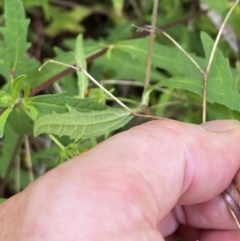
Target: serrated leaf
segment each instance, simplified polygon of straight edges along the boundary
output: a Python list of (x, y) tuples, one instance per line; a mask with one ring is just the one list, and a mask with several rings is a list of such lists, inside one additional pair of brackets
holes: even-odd
[(24, 58), (26, 52), (31, 45), (27, 42), (27, 36), (28, 26), (30, 21), (25, 18), (25, 14), (23, 4), (21, 0), (4, 0), (4, 11), (5, 27), (1, 28), (1, 31), (3, 35), (4, 39), (5, 46), (7, 51), (7, 55), (5, 57), (6, 61), (5, 62), (6, 65), (10, 65), (11, 71), (14, 72), (16, 71), (19, 65)]
[[(229, 63), (229, 60), (223, 56), (222, 52), (218, 49), (217, 48), (215, 53), (213, 61), (211, 66), (209, 75), (208, 80), (210, 86), (209, 86), (211, 89), (211, 84), (215, 84), (222, 85), (226, 84), (233, 90), (236, 86), (235, 79), (234, 81), (233, 77)], [(205, 66), (206, 65), (207, 65), (214, 43), (214, 41), (204, 32), (201, 33), (201, 38), (206, 58)]]
[[(87, 71), (87, 66), (85, 54), (83, 44), (83, 38), (82, 34), (79, 34), (77, 37), (76, 41), (75, 52), (77, 60), (77, 66)], [(80, 98), (84, 98), (85, 97), (85, 93), (88, 87), (88, 83), (89, 83), (87, 76), (82, 72), (81, 71), (77, 71), (78, 83), (78, 94)]]
[[(154, 42), (152, 58), (152, 63), (154, 67), (158, 67), (166, 70), (175, 75), (179, 75), (179, 74), (191, 77), (197, 78), (201, 78), (201, 73), (181, 51), (175, 47), (171, 47), (165, 46)], [(127, 52), (132, 55), (132, 57), (137, 59), (143, 63), (145, 63), (147, 59), (148, 43), (148, 38), (141, 39), (137, 39), (122, 41), (116, 44), (115, 48), (119, 49), (123, 51)], [(201, 67), (204, 67), (204, 59), (196, 56), (192, 54), (190, 54)]]
[(13, 81), (11, 86), (12, 92), (12, 97), (14, 101), (17, 97), (19, 93), (21, 85), (22, 85), (26, 77), (25, 75), (21, 75), (19, 76), (15, 79)]
[(89, 99), (81, 99), (70, 96), (69, 97), (67, 93), (63, 92), (64, 93), (57, 94), (43, 95), (32, 97), (27, 99), (26, 105), (28, 105), (34, 107), (40, 116), (41, 115), (50, 114), (54, 112), (59, 113), (59, 114), (68, 112), (68, 109), (66, 105), (68, 105), (76, 109), (77, 111), (82, 112), (89, 112), (93, 110), (103, 110), (107, 108), (107, 107)]
[(12, 111), (12, 108), (7, 108), (0, 116), (0, 138), (2, 138), (4, 133), (4, 127), (7, 119), (9, 115)]
[(34, 135), (36, 136), (43, 133), (54, 134), (60, 136), (69, 136), (71, 139), (78, 140), (81, 138), (84, 139), (101, 135), (106, 134), (125, 125), (132, 117), (128, 111), (121, 109), (114, 108), (100, 111), (94, 111), (81, 113), (77, 111), (70, 107), (68, 113), (60, 114), (52, 114), (40, 116), (35, 123), (34, 128)]
[[(223, 86), (219, 85), (216, 82), (216, 85), (212, 85), (208, 87), (207, 101), (211, 103), (218, 103), (224, 105), (233, 110), (235, 110), (240, 111), (240, 95), (238, 94), (227, 86)], [(170, 87), (176, 89), (181, 89), (190, 91), (202, 96), (202, 82), (198, 80), (179, 76), (181, 77), (175, 77), (165, 80), (160, 81), (160, 82), (158, 86), (165, 86)]]
[[(237, 90), (236, 85), (236, 77), (233, 77), (232, 71), (229, 65), (228, 59), (224, 58), (220, 50), (217, 49), (214, 57), (208, 80), (207, 89), (207, 101), (211, 103), (218, 103), (222, 105), (226, 106), (232, 110), (240, 111), (240, 96)], [(195, 70), (191, 72), (191, 71), (186, 64), (186, 70), (182, 71), (182, 76), (178, 74), (177, 76), (168, 79), (164, 79), (159, 82), (155, 87), (165, 86), (177, 89), (181, 89), (190, 91), (202, 96), (203, 76), (196, 75), (196, 76), (193, 75)], [(199, 62), (205, 62), (205, 66), (207, 65), (210, 54), (214, 43), (213, 40), (204, 33), (202, 33), (201, 37), (203, 42), (206, 58), (205, 60)], [(170, 64), (170, 62), (166, 59), (166, 63)], [(185, 71), (190, 70), (189, 74)], [(177, 68), (173, 66), (177, 71)]]
[[(218, 48), (214, 54), (214, 58), (211, 66), (209, 75), (207, 83), (207, 97), (208, 101), (217, 103), (222, 104), (229, 107), (230, 109), (240, 111), (240, 96), (238, 92), (237, 87), (236, 79), (233, 75), (229, 64), (229, 60), (223, 56), (222, 52)], [(201, 33), (201, 37), (206, 57), (206, 63), (208, 62), (212, 49), (214, 42), (206, 33)]]

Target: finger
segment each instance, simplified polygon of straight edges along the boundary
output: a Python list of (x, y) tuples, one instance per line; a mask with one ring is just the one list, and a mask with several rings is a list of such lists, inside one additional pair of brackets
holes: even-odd
[[(220, 133), (212, 132), (196, 125), (186, 124), (169, 120), (150, 122), (115, 136), (109, 139), (95, 148), (50, 172), (29, 188), (28, 192), (32, 189), (38, 190), (37, 194), (31, 196), (28, 202), (29, 219), (31, 224), (41, 228), (49, 234), (49, 227), (45, 227), (47, 212), (47, 219), (52, 217), (57, 220), (56, 225), (51, 227), (60, 231), (67, 230), (75, 235), (74, 230), (79, 231), (79, 222), (83, 219), (82, 229), (85, 236), (90, 235), (94, 236), (93, 240), (113, 230), (139, 229), (160, 238), (154, 231), (158, 220), (162, 219), (178, 201), (181, 204), (191, 204), (205, 201), (210, 199), (221, 192), (230, 182), (239, 166), (240, 151), (238, 147), (240, 143), (239, 130), (235, 123), (228, 122), (228, 128)], [(39, 215), (39, 220), (35, 220), (37, 210), (43, 210)], [(63, 190), (68, 190), (69, 196), (65, 196)], [(74, 203), (66, 205), (70, 199)], [(38, 203), (31, 208), (31, 203)], [(70, 225), (66, 225), (66, 219)], [(69, 219), (74, 218), (74, 222)]]
[[(176, 238), (175, 241), (178, 238), (180, 238), (185, 241), (210, 241), (217, 241), (215, 240), (222, 241), (230, 240), (232, 241), (236, 241), (240, 239), (240, 232), (231, 230), (232, 231), (220, 230), (201, 230), (193, 228), (192, 228), (188, 226), (181, 225), (178, 230), (175, 234), (174, 237)], [(169, 239), (172, 240), (174, 239)]]
[[(128, 132), (122, 133), (111, 138), (83, 156), (84, 162), (89, 165), (98, 164), (98, 170), (107, 166), (114, 173), (121, 173), (124, 177), (128, 176), (132, 180), (137, 181), (137, 185), (141, 187), (141, 192), (150, 198), (151, 191), (158, 208), (158, 219), (162, 219), (172, 208), (177, 203), (184, 205), (204, 202), (218, 195), (226, 188), (233, 178), (240, 165), (239, 161), (240, 155), (240, 132), (239, 123), (235, 121), (223, 121), (211, 122), (208, 126), (205, 124), (204, 128), (200, 126), (178, 122), (170, 120), (164, 120), (160, 121), (153, 121), (132, 129)], [(216, 212), (225, 213), (225, 216), (230, 217), (226, 209), (226, 205), (220, 202)], [(207, 204), (204, 208), (200, 209), (199, 214), (206, 215)], [(228, 225), (234, 225), (231, 218), (226, 219), (232, 222)], [(151, 208), (156, 210), (152, 201)], [(211, 219), (211, 216), (206, 216), (205, 219)], [(95, 159), (92, 158), (94, 152)], [(152, 190), (149, 192), (148, 187)], [(214, 128), (213, 132), (210, 128)]]
[[(84, 155), (84, 162), (93, 164), (98, 162), (98, 168), (107, 166), (115, 173), (120, 173), (124, 176), (131, 176), (132, 180), (137, 180), (137, 185), (141, 187), (141, 192), (149, 198), (151, 191), (153, 195), (159, 210), (157, 219), (162, 219), (178, 201), (179, 204), (193, 204), (207, 201), (219, 194), (226, 188), (231, 181), (239, 167), (240, 150), (239, 146), (240, 142), (240, 132), (239, 123), (235, 121), (222, 121), (212, 122), (208, 126), (203, 127), (169, 120), (153, 121), (135, 128), (125, 133), (115, 136)], [(226, 205), (220, 202), (215, 211), (224, 214), (231, 227), (236, 228), (226, 209)], [(199, 209), (198, 215), (205, 216), (206, 222), (214, 224), (210, 213), (205, 211), (209, 206), (205, 204), (205, 208)], [(93, 151), (95, 156), (94, 161), (92, 158)], [(154, 209), (154, 205), (152, 202), (150, 207)], [(213, 132), (210, 130), (212, 125), (214, 128)], [(151, 190), (150, 194), (147, 188), (148, 186)], [(200, 226), (202, 222), (198, 222)]]

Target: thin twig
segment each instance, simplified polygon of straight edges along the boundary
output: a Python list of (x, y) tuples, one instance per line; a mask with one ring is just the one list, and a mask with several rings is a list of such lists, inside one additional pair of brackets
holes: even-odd
[(85, 70), (83, 68), (70, 65), (54, 60), (47, 60), (39, 69), (40, 72), (41, 70), (45, 65), (49, 63), (53, 63), (65, 66), (75, 70), (81, 71), (95, 84), (108, 95), (131, 114), (138, 117), (141, 117), (153, 119), (165, 119), (162, 117), (158, 117), (150, 115), (145, 115), (139, 114), (134, 112), (117, 98), (112, 94), (105, 88), (96, 80)]
[(229, 210), (234, 220), (238, 227), (239, 230), (240, 228), (240, 224), (234, 212), (230, 207)]
[(239, 207), (238, 205), (232, 196), (229, 192), (228, 189), (225, 190), (221, 193), (223, 194), (221, 194), (226, 203), (227, 207), (231, 214), (233, 218), (239, 229), (240, 229), (240, 225), (239, 220), (240, 216), (239, 215)]
[(48, 62), (54, 63), (68, 67), (69, 67), (76, 70), (83, 72), (88, 78), (102, 90), (113, 99), (120, 105), (125, 109), (129, 111), (129, 112), (133, 114), (131, 109), (129, 108), (124, 104), (120, 101), (112, 94), (107, 90), (96, 80), (89, 74), (88, 73), (88, 72), (83, 69), (84, 68), (69, 65), (58, 61), (53, 60), (49, 60), (43, 64), (39, 69), (39, 71), (48, 63), (50, 63)]
[(240, 0), (236, 0), (236, 1), (231, 8), (225, 18), (220, 28), (216, 39), (214, 43), (213, 47), (208, 63), (206, 70), (207, 73), (209, 73), (211, 67), (215, 52), (221, 36), (224, 28), (232, 12), (237, 5), (239, 1)]
[(217, 47), (218, 44), (222, 33), (227, 21), (230, 16), (232, 12), (239, 2), (239, 0), (236, 0), (235, 2), (230, 9), (223, 22), (220, 28), (216, 39), (213, 46), (209, 59), (205, 72), (203, 76), (203, 109), (202, 118), (202, 122), (206, 122), (207, 103), (207, 86), (208, 78), (210, 70)]
[(59, 142), (60, 141), (51, 134), (49, 136), (54, 143), (62, 150), (66, 149), (65, 148), (64, 144), (63, 146), (62, 144), (63, 143)]

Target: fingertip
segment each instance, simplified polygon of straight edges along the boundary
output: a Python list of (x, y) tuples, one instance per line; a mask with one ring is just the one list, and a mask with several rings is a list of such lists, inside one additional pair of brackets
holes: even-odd
[(213, 120), (215, 121), (211, 121), (203, 123), (200, 126), (207, 130), (215, 132), (223, 132), (228, 131), (233, 129), (238, 128), (240, 127), (240, 122), (237, 120)]

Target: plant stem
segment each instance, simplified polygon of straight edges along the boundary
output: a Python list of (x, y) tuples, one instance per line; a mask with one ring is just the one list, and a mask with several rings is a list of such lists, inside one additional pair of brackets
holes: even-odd
[(18, 193), (20, 192), (20, 158), (18, 154), (15, 159), (15, 192)]
[(49, 136), (54, 143), (59, 147), (60, 147), (61, 150), (64, 150), (65, 148), (65, 146), (61, 144), (57, 138), (56, 138), (51, 134), (49, 134)]
[(24, 139), (25, 151), (28, 169), (29, 175), (29, 179), (31, 183), (34, 179), (32, 164), (31, 157), (30, 149), (29, 140), (27, 135), (24, 135)]
[[(148, 49), (147, 64), (146, 69), (145, 82), (144, 89), (148, 87), (150, 82), (151, 71), (152, 61), (152, 56), (154, 40), (155, 36), (155, 32), (151, 30), (150, 35)], [(151, 26), (154, 30), (156, 26), (157, 13), (158, 11), (158, 6), (159, 0), (154, 0), (152, 14)], [(149, 98), (146, 100), (144, 100), (144, 104), (142, 101), (142, 105), (144, 105), (148, 106)]]

